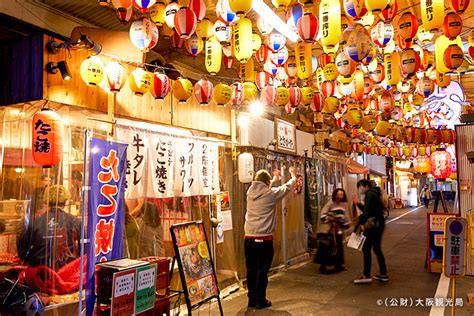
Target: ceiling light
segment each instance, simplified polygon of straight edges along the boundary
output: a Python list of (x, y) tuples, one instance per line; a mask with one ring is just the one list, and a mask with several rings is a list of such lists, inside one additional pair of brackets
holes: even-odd
[(249, 106), (250, 113), (255, 116), (261, 116), (264, 112), (264, 107), (263, 103), (257, 100), (252, 102), (251, 102)]
[(292, 42), (296, 42), (299, 40), (299, 36), (292, 30), (290, 26), (279, 17), (270, 7), (265, 4), (263, 0), (253, 0), (252, 7), (255, 12), (263, 18), (265, 19), (266, 23), (272, 25), (275, 29), (286, 37)]
[(69, 80), (71, 79), (71, 75), (66, 61), (61, 61), (56, 63), (54, 62), (50, 62), (46, 65), (46, 69), (48, 73), (55, 74), (59, 71), (60, 72), (63, 79), (64, 80)]
[(243, 128), (248, 126), (249, 122), (249, 117), (245, 114), (241, 113), (238, 117), (237, 122), (239, 126)]

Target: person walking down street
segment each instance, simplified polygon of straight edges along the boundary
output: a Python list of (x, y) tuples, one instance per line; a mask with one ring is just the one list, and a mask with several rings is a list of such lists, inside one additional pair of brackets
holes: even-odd
[(432, 196), (431, 190), (429, 189), (428, 185), (426, 185), (422, 188), (420, 196), (426, 208), (428, 208), (430, 200), (431, 200)]
[(331, 200), (325, 205), (321, 211), (320, 224), (318, 230), (319, 239), (318, 246), (318, 251), (315, 259), (316, 263), (321, 263), (320, 272), (324, 274), (330, 272), (327, 266), (334, 266), (333, 272), (339, 272), (345, 270), (344, 261), (343, 233), (345, 229), (349, 227), (348, 216), (348, 206), (346, 193), (343, 189), (339, 188), (333, 191)]
[(364, 261), (364, 268), (363, 275), (354, 281), (355, 284), (371, 283), (372, 281), (371, 273), (372, 249), (376, 256), (379, 267), (379, 275), (373, 277), (373, 278), (382, 282), (388, 282), (389, 280), (384, 256), (381, 247), (382, 238), (385, 226), (385, 220), (383, 214), (384, 206), (381, 197), (381, 189), (378, 187), (373, 187), (371, 182), (367, 180), (360, 180), (357, 184), (358, 189), (361, 194), (365, 194), (364, 205), (360, 204), (357, 198), (354, 198), (354, 203), (357, 203), (362, 210), (362, 214), (360, 215), (356, 229), (362, 231), (366, 238), (365, 242), (362, 249)]
[(253, 307), (260, 309), (272, 306), (271, 301), (267, 300), (266, 295), (266, 290), (268, 282), (268, 273), (270, 269), (274, 254), (273, 245), (273, 234), (275, 230), (276, 222), (276, 213), (275, 209), (276, 203), (283, 199), (292, 189), (296, 181), (296, 172), (294, 167), (290, 167), (289, 171), (291, 175), (291, 179), (283, 185), (276, 187), (271, 186), (282, 178), (279, 170), (273, 171), (273, 179), (268, 171), (263, 169), (258, 171), (255, 178), (247, 192), (247, 209), (244, 228), (245, 234), (244, 250), (245, 251), (247, 276), (248, 298), (248, 307)]

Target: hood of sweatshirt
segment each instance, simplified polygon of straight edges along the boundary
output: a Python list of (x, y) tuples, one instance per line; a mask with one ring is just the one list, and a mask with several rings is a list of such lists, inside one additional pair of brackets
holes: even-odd
[(375, 194), (380, 197), (382, 195), (382, 191), (381, 191), (380, 187), (374, 187), (369, 190), (369, 191)]
[(270, 189), (268, 185), (263, 182), (259, 181), (253, 181), (251, 185), (248, 190), (247, 194), (247, 198), (253, 200), (255, 200), (259, 198), (264, 194)]

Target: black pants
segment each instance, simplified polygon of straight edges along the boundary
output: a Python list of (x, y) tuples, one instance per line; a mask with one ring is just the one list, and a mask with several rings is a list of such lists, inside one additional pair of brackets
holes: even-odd
[(423, 197), (423, 201), (426, 208), (428, 208), (430, 200), (430, 199), (425, 197), (424, 199)]
[(273, 241), (264, 241), (252, 239), (245, 239), (245, 254), (246, 258), (247, 280), (248, 295), (249, 301), (254, 303), (263, 302), (266, 300), (266, 290), (268, 282), (268, 277), (267, 275), (270, 269), (274, 254), (273, 245)]
[(384, 229), (383, 227), (373, 229), (364, 233), (366, 239), (362, 250), (364, 258), (364, 276), (369, 277), (371, 276), (371, 271), (372, 257), (371, 250), (375, 253), (379, 265), (379, 269), (380, 275), (386, 275), (387, 273), (386, 265), (384, 256), (382, 252), (381, 245), (382, 237)]

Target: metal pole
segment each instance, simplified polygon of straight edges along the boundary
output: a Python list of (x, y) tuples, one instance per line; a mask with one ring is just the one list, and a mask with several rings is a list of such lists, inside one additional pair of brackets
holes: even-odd
[(394, 156), (393, 159), (393, 190), (394, 198), (397, 198), (396, 193), (396, 160)]
[(455, 315), (455, 294), (456, 278), (452, 278), (453, 283), (452, 286), (452, 301), (453, 299), (451, 314), (453, 316)]
[(85, 199), (86, 178), (87, 158), (87, 148), (88, 144), (87, 129), (84, 129), (84, 152), (83, 175), (83, 179), (81, 196), (82, 200), (82, 208), (81, 213), (82, 217), (81, 222), (81, 227), (80, 260), (80, 273), (79, 292), (79, 296), (78, 315), (80, 316), (82, 313), (83, 289), (83, 277), (84, 279), (83, 268), (84, 264), (83, 262), (84, 254), (85, 232), (84, 234), (85, 224), (85, 210), (86, 212)]
[[(286, 269), (288, 261), (287, 257), (286, 240), (286, 215), (287, 211), (286, 206), (286, 198), (287, 200), (286, 196), (282, 201), (282, 240), (283, 256), (284, 266)], [(281, 168), (281, 176), (282, 182), (284, 181), (285, 177), (285, 169), (286, 167), (284, 163)]]

